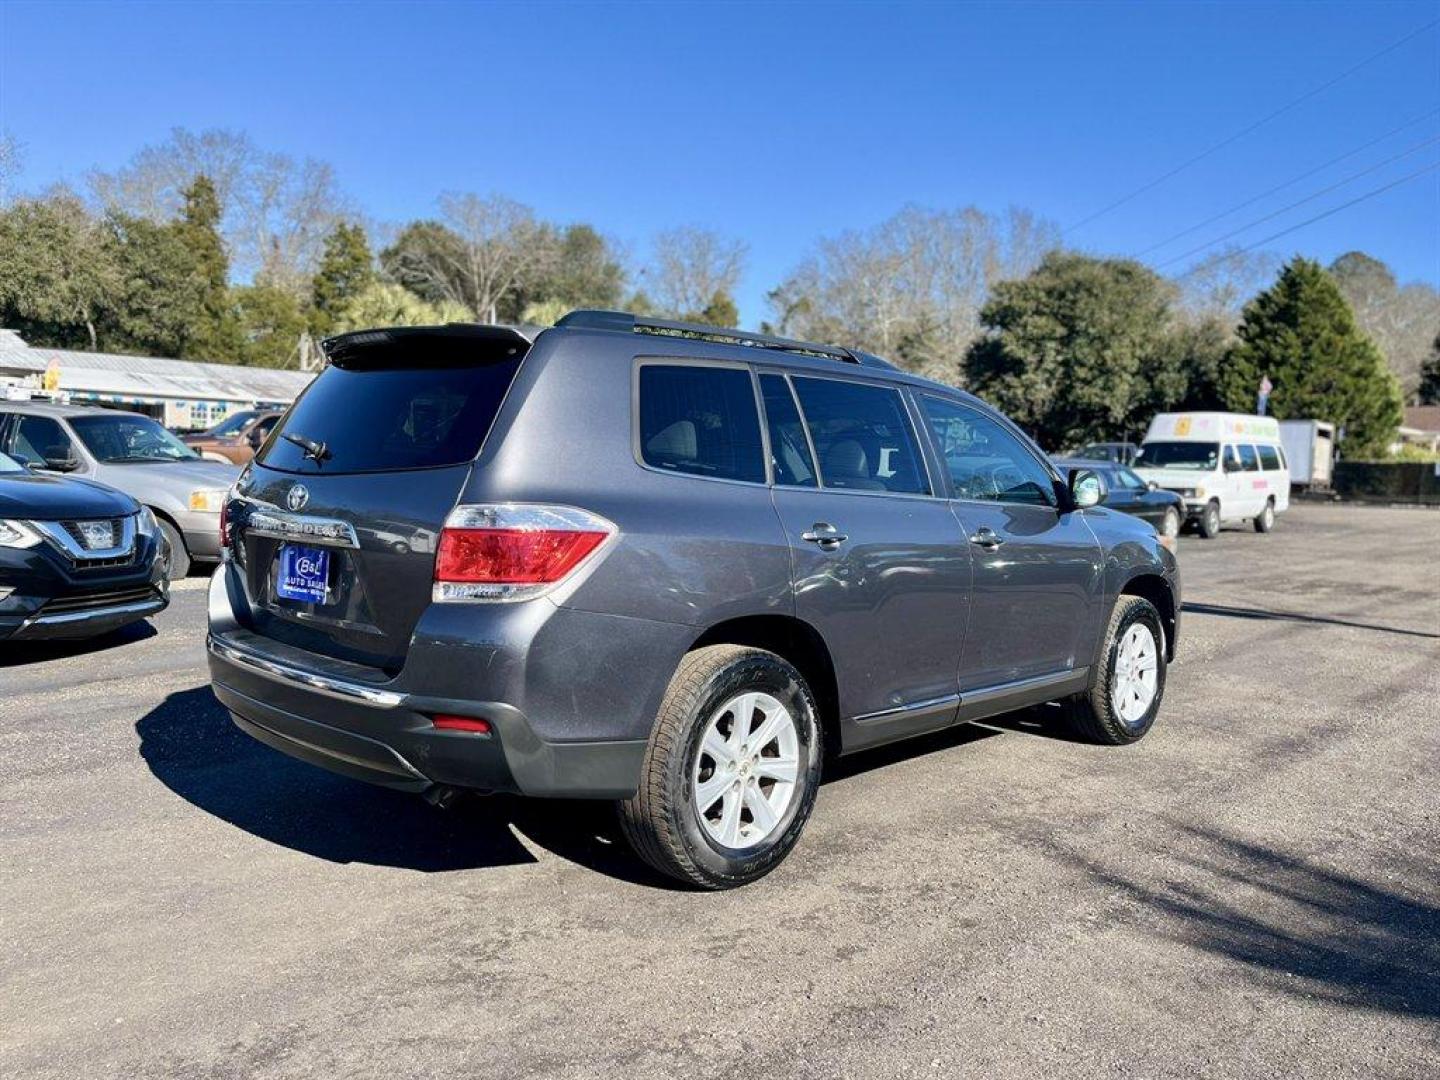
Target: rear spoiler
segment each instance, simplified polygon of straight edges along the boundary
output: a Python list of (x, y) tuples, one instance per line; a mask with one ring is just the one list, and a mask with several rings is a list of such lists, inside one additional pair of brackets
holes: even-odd
[(492, 361), (525, 355), (540, 328), (477, 324), (453, 323), (439, 326), (399, 327), (356, 331), (325, 338), (320, 346), (329, 361), (339, 366), (383, 366), (388, 354), (399, 353), (410, 363), (455, 363)]

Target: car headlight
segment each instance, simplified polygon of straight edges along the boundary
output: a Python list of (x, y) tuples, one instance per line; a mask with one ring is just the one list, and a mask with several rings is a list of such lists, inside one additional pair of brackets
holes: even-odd
[(18, 549), (34, 547), (40, 543), (42, 539), (41, 535), (34, 529), (22, 521), (9, 519), (0, 519), (0, 547), (16, 548)]
[(150, 508), (142, 505), (137, 516), (137, 532), (144, 537), (154, 537), (159, 529), (154, 515)]
[(1202, 487), (1197, 487), (1195, 490), (1195, 497), (1203, 500), (1206, 496), (1206, 490)]
[(188, 504), (190, 510), (213, 513), (219, 513), (224, 503), (227, 493), (226, 489), (198, 489), (190, 492)]

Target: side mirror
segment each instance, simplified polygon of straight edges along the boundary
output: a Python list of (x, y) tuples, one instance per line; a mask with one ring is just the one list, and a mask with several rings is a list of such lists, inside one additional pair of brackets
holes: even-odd
[(1154, 492), (1159, 490), (1158, 482), (1151, 480), (1146, 482), (1146, 491)]
[(46, 458), (43, 467), (48, 470), (61, 473), (74, 472), (80, 468), (80, 462), (73, 458)]
[(265, 433), (258, 429), (252, 429), (248, 435), (247, 440), (250, 447), (255, 450), (258, 450), (264, 441)]
[(1069, 472), (1067, 485), (1072, 507), (1076, 509), (1084, 509), (1100, 505), (1106, 494), (1104, 484), (1098, 473), (1087, 469), (1073, 469)]

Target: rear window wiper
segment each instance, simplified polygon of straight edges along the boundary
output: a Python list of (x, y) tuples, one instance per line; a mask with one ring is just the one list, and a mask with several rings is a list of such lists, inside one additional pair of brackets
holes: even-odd
[(319, 465), (332, 456), (326, 442), (313, 440), (303, 435), (289, 432), (282, 432), (281, 437), (302, 449), (306, 458), (312, 459)]

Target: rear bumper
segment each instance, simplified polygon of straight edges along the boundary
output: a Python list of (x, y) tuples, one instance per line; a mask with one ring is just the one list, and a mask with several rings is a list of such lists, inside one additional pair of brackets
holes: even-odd
[[(233, 616), (226, 564), (212, 577), (207, 647), (213, 692), (243, 730), (284, 753), (352, 778), (403, 790), (420, 791), (439, 785), (535, 796), (614, 799), (635, 794), (647, 741), (643, 738), (615, 738), (615, 726), (597, 722), (597, 738), (559, 741), (543, 737), (532, 718), (510, 701), (443, 695), (457, 687), (430, 680), (382, 679), (373, 669), (303, 651), (246, 630)], [(493, 726), (491, 735), (435, 729), (431, 718), (439, 713), (484, 718)]]

